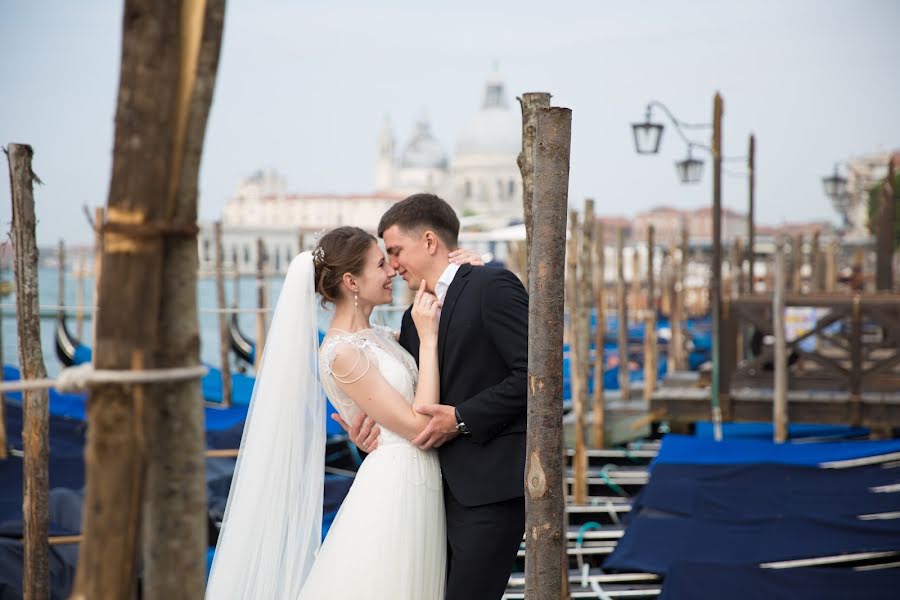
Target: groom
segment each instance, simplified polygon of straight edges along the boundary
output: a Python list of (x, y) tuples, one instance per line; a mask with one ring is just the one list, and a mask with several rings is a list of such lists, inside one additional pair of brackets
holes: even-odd
[[(442, 304), (439, 328), (440, 405), (418, 409), (421, 413), (431, 415), (433, 420), (413, 442), (422, 449), (438, 448), (443, 477), (448, 541), (448, 563), (447, 600), (497, 600), (503, 595), (524, 533), (525, 513), (523, 482), (525, 461), (527, 370), (528, 295), (520, 281), (508, 270), (447, 263), (448, 252), (458, 248), (459, 221), (450, 205), (434, 194), (415, 194), (394, 205), (384, 214), (378, 227), (392, 265), (414, 291), (423, 279)], [(378, 433), (370, 419), (358, 420), (350, 430), (352, 440), (370, 452)], [(418, 358), (419, 339), (408, 308), (403, 316), (399, 342), (414, 357)]]

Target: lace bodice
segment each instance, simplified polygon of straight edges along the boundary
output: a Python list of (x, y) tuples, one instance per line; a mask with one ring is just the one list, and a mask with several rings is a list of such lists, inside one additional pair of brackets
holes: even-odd
[[(377, 325), (371, 328), (351, 333), (330, 330), (328, 337), (324, 340), (320, 349), (320, 374), (323, 388), (326, 394), (343, 419), (349, 423), (358, 415), (361, 409), (351, 398), (341, 391), (332, 366), (337, 354), (349, 344), (364, 354), (369, 363), (369, 369), (378, 369), (385, 380), (411, 404), (414, 400), (418, 375), (416, 364), (412, 356), (397, 342), (393, 330)], [(409, 443), (405, 438), (382, 427), (378, 445), (394, 443)]]

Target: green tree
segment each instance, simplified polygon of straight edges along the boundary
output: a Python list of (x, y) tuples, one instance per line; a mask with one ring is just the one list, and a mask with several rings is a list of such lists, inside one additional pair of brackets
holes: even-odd
[[(868, 228), (873, 235), (877, 235), (878, 223), (878, 219), (881, 203), (882, 191), (885, 181), (881, 181), (869, 189), (867, 201), (868, 219)], [(895, 205), (894, 236), (894, 244), (895, 248), (900, 248), (900, 171), (895, 174), (893, 186)]]

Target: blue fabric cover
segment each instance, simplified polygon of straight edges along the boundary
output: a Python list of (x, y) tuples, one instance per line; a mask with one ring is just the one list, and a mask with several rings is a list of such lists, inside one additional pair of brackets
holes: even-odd
[(680, 561), (676, 561), (671, 567), (665, 579), (659, 600), (704, 600), (717, 599), (740, 600), (847, 600), (853, 598), (864, 598), (868, 600), (896, 600), (900, 595), (900, 569), (868, 571), (856, 571), (846, 568), (761, 569), (754, 566)]
[(676, 517), (643, 510), (631, 523), (612, 554), (604, 564), (604, 569), (666, 574), (673, 563), (680, 560), (737, 564), (758, 564), (762, 562), (800, 559), (858, 552), (900, 551), (900, 520), (884, 521), (863, 521), (853, 518), (830, 516), (826, 518), (797, 516), (738, 520), (712, 519), (700, 517)]
[(643, 508), (676, 515), (728, 519), (751, 519), (785, 517), (847, 517), (900, 510), (900, 493), (875, 493), (871, 488), (900, 482), (900, 469), (884, 469), (878, 466), (834, 470), (802, 466), (769, 464), (759, 465), (698, 465), (662, 464), (654, 467), (651, 479), (634, 501), (631, 515), (638, 515)]
[[(850, 438), (868, 436), (869, 428), (840, 425), (816, 424), (802, 424), (796, 423), (789, 425), (788, 435), (789, 439), (810, 438)], [(723, 423), (723, 438), (729, 440), (734, 438), (772, 440), (774, 436), (774, 428), (772, 423)], [(694, 436), (711, 440), (714, 436), (713, 424), (709, 421), (696, 422)]]
[(670, 434), (663, 438), (660, 451), (652, 464), (731, 464), (774, 463), (816, 466), (823, 462), (851, 459), (900, 452), (900, 440), (831, 442), (825, 443), (789, 443), (777, 444), (769, 441), (749, 439), (726, 439), (721, 442), (690, 436)]

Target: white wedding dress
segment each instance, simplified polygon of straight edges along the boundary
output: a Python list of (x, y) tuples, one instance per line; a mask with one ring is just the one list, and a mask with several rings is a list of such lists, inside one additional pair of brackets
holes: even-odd
[[(399, 435), (382, 427), (377, 448), (364, 460), (317, 556), (300, 594), (300, 600), (443, 600), (446, 570), (446, 528), (440, 467), (436, 451), (421, 451)], [(331, 331), (319, 350), (319, 371), (323, 388), (345, 421), (350, 422), (361, 410), (339, 388), (330, 366), (341, 351), (364, 352), (371, 369), (376, 369), (409, 403), (413, 402), (418, 376), (415, 360), (395, 340), (389, 328), (377, 327), (353, 333)]]

